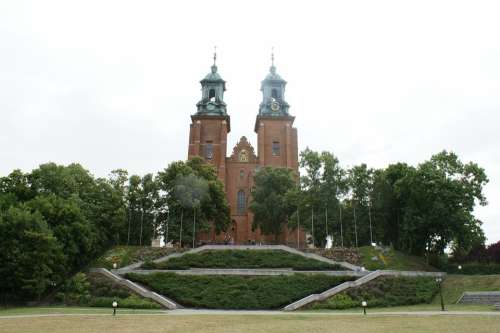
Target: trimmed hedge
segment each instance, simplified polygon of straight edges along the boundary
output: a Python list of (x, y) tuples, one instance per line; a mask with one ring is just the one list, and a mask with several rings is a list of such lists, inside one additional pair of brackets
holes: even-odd
[[(487, 275), (500, 274), (500, 264), (494, 263), (470, 263), (458, 264), (459, 263), (451, 265), (447, 265), (445, 269), (447, 273), (453, 274), (476, 275)], [(458, 265), (462, 265), (462, 269), (458, 269)]]
[(307, 258), (281, 250), (217, 250), (213, 251), (209, 250), (193, 254), (188, 254), (159, 263), (154, 263), (150, 261), (143, 264), (142, 268), (147, 269), (160, 269), (183, 270), (193, 268), (240, 268), (245, 269), (268, 268), (291, 268), (295, 270), (344, 270), (341, 266), (327, 263), (317, 260)]
[(308, 308), (315, 309), (343, 309), (360, 307), (362, 301), (366, 301), (369, 307), (385, 307), (426, 303), (430, 303), (438, 291), (438, 286), (433, 277), (381, 277), (357, 288), (349, 289), (344, 292), (335, 295), (324, 301), (315, 303)]
[(87, 305), (93, 307), (111, 307), (113, 301), (116, 300), (119, 308), (142, 309), (161, 309), (160, 305), (156, 303), (140, 297), (135, 295), (131, 295), (125, 298), (105, 297), (94, 297), (90, 299)]
[(297, 274), (286, 276), (219, 276), (209, 275), (203, 276), (181, 275), (170, 273), (162, 273), (144, 274), (128, 273), (127, 278), (148, 286), (155, 291), (171, 298), (186, 307), (223, 309), (278, 309), (308, 295), (321, 292), (354, 278), (344, 277), (330, 276), (321, 274), (313, 275)]

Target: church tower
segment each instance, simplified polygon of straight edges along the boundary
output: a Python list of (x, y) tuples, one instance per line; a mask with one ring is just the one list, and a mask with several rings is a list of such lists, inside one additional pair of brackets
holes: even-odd
[(261, 83), (262, 98), (255, 124), (255, 131), (258, 137), (258, 154), (259, 164), (262, 166), (285, 167), (298, 172), (298, 154), (297, 129), (293, 127), (294, 117), (289, 114), (289, 105), (285, 99), (285, 92), (286, 82), (276, 71), (273, 53), (272, 58), (272, 62), (269, 73)]
[(202, 88), (202, 96), (200, 101), (196, 104), (197, 108), (197, 112), (190, 117), (192, 121), (190, 128), (188, 158), (196, 156), (200, 156), (208, 163), (212, 164), (216, 169), (220, 180), (225, 184), (226, 172), (225, 163), (227, 148), (227, 135), (230, 130), (230, 118), (227, 112), (224, 100), (225, 82), (218, 73), (218, 69), (216, 65), (216, 55), (214, 52), (214, 62), (211, 68), (211, 72), (206, 75), (204, 79), (200, 81)]

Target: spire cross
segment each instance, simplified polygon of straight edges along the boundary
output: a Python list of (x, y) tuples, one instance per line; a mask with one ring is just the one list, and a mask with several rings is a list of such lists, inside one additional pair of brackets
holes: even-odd
[(274, 45), (272, 48), (271, 58), (272, 62), (272, 66), (274, 66)]
[(216, 64), (216, 58), (217, 46), (214, 46), (214, 54), (213, 58), (214, 62), (214, 67)]

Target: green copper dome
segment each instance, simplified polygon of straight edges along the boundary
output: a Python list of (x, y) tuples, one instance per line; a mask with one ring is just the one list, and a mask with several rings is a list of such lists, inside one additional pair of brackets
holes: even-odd
[(265, 78), (265, 80), (282, 81), (284, 81), (278, 73), (277, 75), (276, 68), (273, 64), (270, 68), (270, 71)]
[(217, 66), (213, 65), (211, 68), (211, 72), (205, 76), (205, 78), (200, 82), (225, 82), (217, 72)]

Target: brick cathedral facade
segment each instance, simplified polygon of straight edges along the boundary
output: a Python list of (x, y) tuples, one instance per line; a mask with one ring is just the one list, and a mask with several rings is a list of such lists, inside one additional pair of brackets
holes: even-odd
[[(232, 224), (227, 233), (216, 235), (213, 230), (198, 236), (200, 242), (209, 243), (220, 243), (224, 242), (237, 244), (262, 243), (270, 243), (274, 242), (274, 236), (261, 234), (259, 230), (253, 230), (253, 213), (247, 208), (251, 198), (251, 190), (253, 186), (253, 175), (262, 167), (269, 166), (281, 168), (289, 168), (298, 173), (298, 153), (297, 130), (293, 125), (295, 117), (289, 114), (289, 105), (285, 99), (285, 89), (286, 83), (277, 72), (273, 62), (269, 72), (261, 84), (262, 98), (256, 118), (254, 129), (257, 135), (257, 153), (244, 135), (239, 141), (227, 157), (227, 138), (230, 131), (230, 118), (224, 100), (225, 82), (219, 75), (214, 56), (214, 64), (211, 68), (211, 72), (200, 82), (202, 87), (202, 98), (197, 104), (197, 112), (191, 116), (192, 122), (190, 126), (188, 158), (199, 156), (214, 166), (217, 171), (218, 177), (224, 184), (228, 202), (230, 206)], [(297, 239), (303, 247), (305, 240), (305, 233), (285, 229), (279, 239), (279, 243), (297, 247)]]

